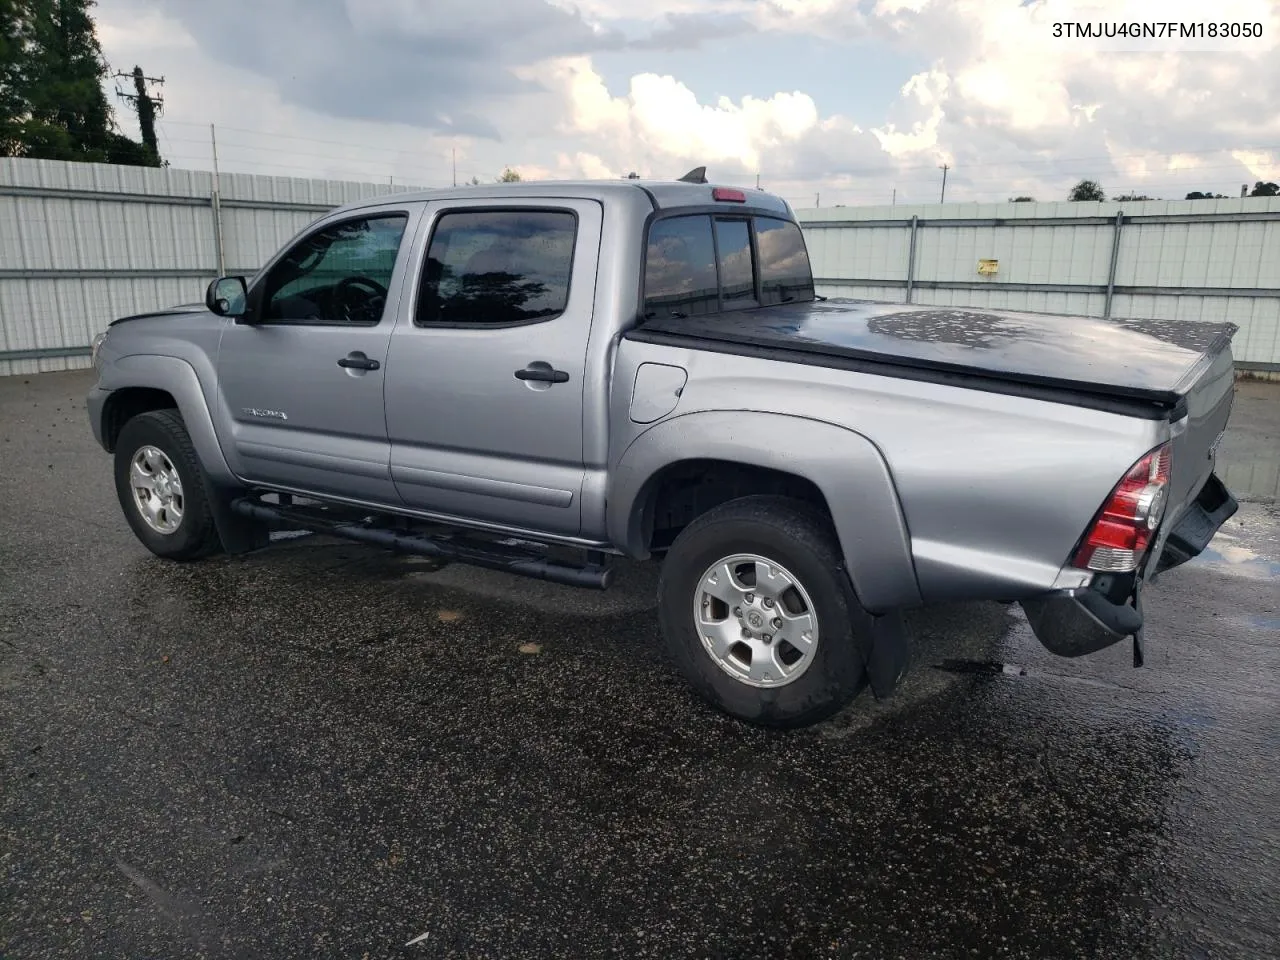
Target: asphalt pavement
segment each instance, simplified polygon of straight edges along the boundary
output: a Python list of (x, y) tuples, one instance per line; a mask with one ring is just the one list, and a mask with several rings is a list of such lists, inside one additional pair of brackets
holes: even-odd
[(711, 712), (689, 691), (660, 647), (651, 566), (627, 565), (613, 591), (596, 594), (459, 566), (445, 568), (315, 536), (284, 540), (257, 554), (182, 565), (156, 560), (133, 539), (113, 495), (109, 458), (92, 443), (83, 405), (89, 373), (0, 378), (0, 958), (527, 957), (1277, 957), (1280, 946), (1280, 384), (1240, 383), (1221, 470), (1244, 505), (1204, 555), (1149, 588), (1147, 666), (1135, 671), (1125, 644), (1081, 660), (1055, 659), (1032, 638), (1017, 607), (961, 604), (912, 614), (915, 667), (898, 695), (880, 704), (866, 696), (837, 718), (796, 734), (760, 731)]

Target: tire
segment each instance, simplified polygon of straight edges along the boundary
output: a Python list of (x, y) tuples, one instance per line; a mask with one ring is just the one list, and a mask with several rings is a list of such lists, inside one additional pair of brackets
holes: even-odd
[[(117, 496), (128, 523), (139, 540), (155, 555), (172, 560), (189, 560), (208, 555), (221, 547), (204, 485), (204, 473), (180, 414), (175, 410), (166, 409), (139, 414), (128, 421), (121, 431), (115, 448), (114, 475)], [(134, 461), (142, 458), (141, 475), (148, 478), (153, 490), (143, 494), (136, 493), (135, 478), (145, 489), (147, 481), (132, 474)], [(143, 502), (161, 505), (149, 521)], [(179, 482), (175, 485), (170, 479), (175, 473)]]
[[(724, 503), (699, 517), (679, 534), (664, 560), (659, 586), (659, 617), (667, 646), (687, 680), (711, 705), (743, 721), (768, 727), (791, 728), (806, 726), (830, 716), (852, 701), (866, 684), (865, 667), (853, 635), (852, 605), (858, 603), (848, 582), (836, 535), (824, 513), (802, 502), (779, 496), (752, 496)], [(742, 592), (760, 568), (750, 558), (761, 558), (774, 583)], [(804, 627), (816, 620), (816, 637), (805, 653)], [(720, 561), (738, 559), (730, 572)], [(716, 580), (704, 579), (718, 566)]]

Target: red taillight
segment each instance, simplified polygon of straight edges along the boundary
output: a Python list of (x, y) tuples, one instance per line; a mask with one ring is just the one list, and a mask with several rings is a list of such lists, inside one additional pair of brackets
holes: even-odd
[(718, 201), (744, 203), (746, 202), (746, 195), (744, 191), (730, 188), (717, 187), (713, 189), (713, 200)]
[(1107, 572), (1130, 572), (1137, 569), (1163, 516), (1170, 473), (1170, 446), (1165, 444), (1145, 456), (1130, 469), (1114, 490), (1095, 519), (1073, 561), (1076, 567)]

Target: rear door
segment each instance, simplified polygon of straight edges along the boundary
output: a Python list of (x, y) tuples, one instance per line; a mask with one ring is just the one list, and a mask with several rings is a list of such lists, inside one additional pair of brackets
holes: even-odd
[(218, 360), (218, 382), (222, 404), (223, 447), (231, 455), (236, 471), (247, 481), (383, 504), (397, 504), (399, 498), (391, 481), (383, 395), (388, 347), (398, 307), (413, 230), (423, 207), (417, 206), (368, 210), (323, 222), (295, 242), (255, 280), (248, 299), (252, 323), (229, 323), (222, 336)]
[(393, 333), (387, 367), (386, 412), (393, 482), (406, 505), (441, 515), (482, 520), (509, 527), (569, 535), (580, 532), (583, 475), (583, 386), (587, 341), (592, 318), (602, 218), (602, 206), (593, 200), (523, 199), (429, 204), (419, 243), (425, 246), (411, 295)]

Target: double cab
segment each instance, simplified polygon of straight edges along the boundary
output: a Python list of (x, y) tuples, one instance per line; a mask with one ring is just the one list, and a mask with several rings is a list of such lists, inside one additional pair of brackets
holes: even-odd
[(381, 196), (334, 210), (305, 229), (253, 276), (214, 279), (203, 303), (115, 321), (93, 346), (98, 378), (87, 402), (93, 433), (114, 460), (115, 486), (127, 523), (151, 552), (177, 561), (266, 547), (272, 529), (297, 528), (578, 586), (606, 588), (618, 557), (661, 562), (658, 620), (676, 664), (708, 702), (751, 723), (804, 726), (832, 714), (865, 688), (887, 697), (910, 662), (902, 611), (928, 603), (982, 599), (1021, 603), (1039, 640), (1064, 657), (1086, 654), (1130, 637), (1141, 659), (1143, 584), (1198, 553), (1236, 506), (1213, 470), (1233, 399), (1232, 325), (1090, 318), (818, 297), (802, 233), (788, 204), (766, 192), (713, 185), (697, 174), (683, 180), (503, 184)]

